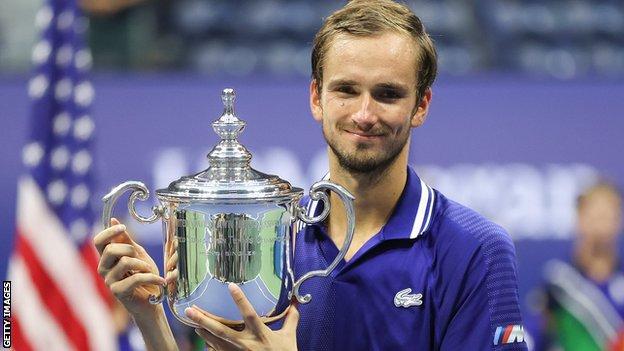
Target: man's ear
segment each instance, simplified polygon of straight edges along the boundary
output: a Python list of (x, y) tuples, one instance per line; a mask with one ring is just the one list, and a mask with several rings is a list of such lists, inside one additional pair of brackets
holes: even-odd
[(428, 112), (430, 104), (432, 97), (432, 91), (429, 87), (424, 93), (417, 107), (416, 107), (411, 119), (411, 124), (412, 128), (416, 128), (420, 126), (425, 122)]
[(322, 115), (321, 96), (320, 96), (318, 83), (316, 79), (313, 79), (310, 84), (310, 93), (309, 91), (310, 99), (310, 106), (313, 117), (317, 122), (322, 122)]

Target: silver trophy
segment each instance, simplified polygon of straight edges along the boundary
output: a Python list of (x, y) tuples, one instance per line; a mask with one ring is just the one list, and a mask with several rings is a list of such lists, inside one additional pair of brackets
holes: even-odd
[[(293, 298), (304, 304), (312, 300), (312, 295), (300, 293), (301, 284), (310, 278), (328, 276), (344, 257), (350, 245), (354, 232), (353, 196), (342, 187), (329, 181), (319, 181), (310, 188), (310, 198), (324, 203), (322, 214), (310, 217), (299, 203), (304, 190), (292, 186), (277, 176), (264, 174), (250, 167), (251, 153), (236, 140), (247, 124), (234, 114), (235, 92), (231, 89), (223, 89), (222, 100), (225, 107), (222, 116), (211, 124), (221, 140), (208, 155), (209, 167), (200, 173), (183, 177), (173, 182), (165, 189), (155, 190), (160, 205), (153, 207), (150, 217), (141, 216), (135, 209), (135, 200), (146, 200), (150, 193), (143, 183), (136, 181), (123, 182), (105, 196), (102, 220), (105, 228), (109, 227), (114, 204), (121, 195), (129, 190), (128, 212), (141, 223), (153, 223), (161, 218), (163, 226), (164, 256), (164, 271), (167, 276), (176, 278), (160, 289), (160, 294), (149, 297), (151, 303), (158, 304), (166, 298), (170, 308), (177, 319), (190, 326), (196, 326), (183, 312), (188, 307), (197, 306), (210, 316), (230, 326), (243, 325), (242, 317), (227, 289), (229, 283), (237, 283), (265, 323), (281, 318), (286, 312)], [(327, 191), (335, 191), (344, 204), (348, 221), (346, 240), (334, 261), (325, 269), (305, 273), (296, 281), (293, 270), (293, 257), (294, 229), (298, 221), (311, 224), (323, 221), (331, 210)]]

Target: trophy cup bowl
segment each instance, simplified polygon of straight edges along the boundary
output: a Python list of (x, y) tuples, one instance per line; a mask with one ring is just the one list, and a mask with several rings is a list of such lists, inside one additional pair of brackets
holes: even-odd
[[(222, 100), (225, 107), (222, 116), (211, 124), (221, 139), (208, 155), (209, 167), (204, 171), (178, 179), (164, 189), (155, 190), (160, 205), (153, 207), (149, 217), (140, 216), (135, 209), (135, 201), (149, 198), (149, 191), (143, 183), (136, 181), (125, 182), (112, 189), (104, 198), (102, 221), (105, 228), (109, 227), (114, 205), (119, 197), (129, 191), (128, 210), (135, 219), (145, 224), (162, 220), (164, 263), (164, 271), (169, 283), (160, 288), (160, 294), (149, 297), (151, 303), (158, 304), (166, 299), (173, 314), (180, 321), (192, 327), (198, 326), (184, 314), (186, 307), (196, 306), (209, 316), (232, 327), (243, 326), (242, 317), (229, 293), (228, 284), (235, 283), (240, 287), (262, 320), (267, 323), (283, 317), (294, 298), (303, 304), (308, 303), (313, 297), (299, 292), (302, 282), (314, 277), (327, 277), (345, 256), (354, 235), (353, 196), (341, 186), (325, 180), (315, 183), (310, 189), (310, 198), (324, 203), (323, 212), (311, 218), (299, 204), (303, 191), (277, 176), (265, 174), (250, 168), (251, 154), (237, 139), (246, 124), (234, 114), (234, 90), (223, 89)], [(322, 222), (330, 212), (328, 191), (334, 191), (343, 202), (348, 219), (346, 239), (336, 258), (326, 269), (308, 272), (295, 279), (293, 264), (295, 227), (298, 221), (312, 224)]]

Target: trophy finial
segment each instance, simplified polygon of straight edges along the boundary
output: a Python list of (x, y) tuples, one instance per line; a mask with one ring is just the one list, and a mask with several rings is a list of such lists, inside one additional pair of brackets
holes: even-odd
[(226, 167), (229, 164), (242, 164), (248, 166), (251, 156), (248, 150), (242, 145), (237, 140), (245, 127), (246, 123), (235, 115), (234, 111), (235, 91), (231, 88), (222, 89), (221, 98), (225, 108), (220, 118), (212, 123), (213, 130), (218, 134), (221, 140), (208, 155), (211, 165), (222, 168)]
[(221, 98), (223, 103), (225, 107), (225, 113), (228, 114), (233, 114), (233, 111), (234, 103), (236, 95), (234, 89), (230, 88), (226, 88), (222, 90)]
[(222, 90), (221, 98), (224, 105), (224, 109), (223, 113), (219, 119), (213, 123), (213, 128), (218, 135), (223, 139), (230, 139), (228, 140), (236, 139), (245, 127), (245, 122), (241, 120), (235, 115), (234, 111), (235, 91), (231, 88), (227, 88)]

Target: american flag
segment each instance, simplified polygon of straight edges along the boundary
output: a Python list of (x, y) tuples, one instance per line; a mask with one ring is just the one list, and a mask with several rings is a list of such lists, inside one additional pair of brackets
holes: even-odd
[(96, 218), (90, 201), (93, 187), (92, 156), (91, 151), (94, 123), (89, 111), (95, 92), (87, 76), (92, 61), (90, 52), (82, 40), (88, 26), (74, 0), (47, 0), (36, 16), (35, 24), (40, 32), (40, 39), (34, 47), (32, 57), (34, 68), (33, 76), (28, 85), (28, 93), (32, 101), (29, 138), (23, 150), (23, 162), (27, 170), (18, 183), (17, 215), (14, 252), (10, 260), (8, 275), (13, 287), (12, 324), (13, 331), (12, 346), (14, 350), (117, 350), (117, 341), (111, 317), (111, 300), (97, 273), (97, 253), (92, 246), (90, 236)]

